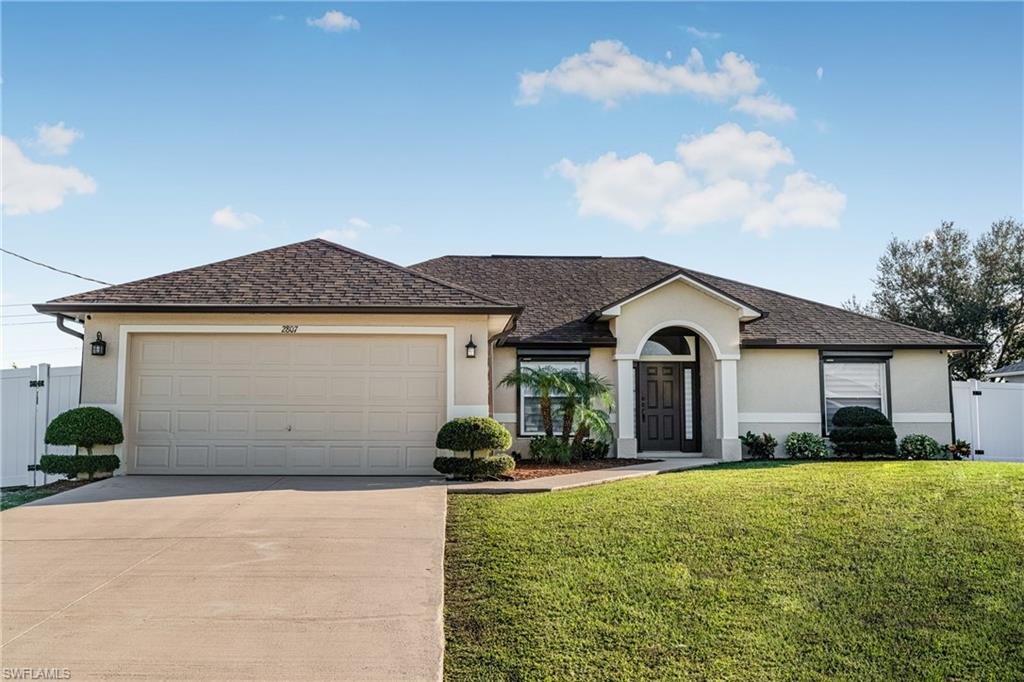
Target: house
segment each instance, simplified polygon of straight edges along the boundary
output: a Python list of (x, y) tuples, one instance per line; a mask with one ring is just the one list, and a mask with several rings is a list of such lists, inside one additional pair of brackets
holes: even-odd
[(992, 380), (1000, 380), (1009, 383), (1024, 383), (1024, 361), (1021, 361), (1003, 366), (985, 375), (985, 378)]
[(952, 438), (948, 355), (977, 347), (967, 341), (870, 317), (643, 257), (446, 256), (405, 268), (324, 240), (310, 240), (198, 267), (56, 299), (36, 306), (38, 311), (85, 324), (81, 404), (103, 406), (124, 420), (126, 441), (118, 449), (126, 473), (430, 474), (436, 432), (447, 418), (491, 414), (513, 432), (520, 453), (540, 428), (537, 396), (497, 386), (502, 376), (519, 364), (569, 366), (606, 376), (615, 385), (615, 454), (699, 454), (731, 461), (741, 458), (740, 433), (770, 431), (781, 440), (791, 431), (828, 432), (834, 411), (845, 405), (870, 405), (890, 415), (899, 433), (926, 433), (945, 443)]

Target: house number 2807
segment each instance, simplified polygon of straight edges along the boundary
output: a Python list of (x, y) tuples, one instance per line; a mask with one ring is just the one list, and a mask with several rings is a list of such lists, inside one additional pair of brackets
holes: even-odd
[(298, 325), (282, 325), (281, 333), (286, 334), (293, 334), (297, 333), (298, 329)]

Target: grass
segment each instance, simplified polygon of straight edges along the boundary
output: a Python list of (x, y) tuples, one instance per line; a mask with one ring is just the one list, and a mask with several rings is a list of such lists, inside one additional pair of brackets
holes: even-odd
[(446, 678), (450, 680), (616, 679), (629, 680), (1024, 679), (1024, 465), (971, 462), (780, 462), (728, 465), (546, 495), (449, 496), (446, 566)]
[(33, 487), (19, 487), (0, 491), (0, 511), (6, 510), (80, 486), (90, 481), (60, 480), (43, 486)]

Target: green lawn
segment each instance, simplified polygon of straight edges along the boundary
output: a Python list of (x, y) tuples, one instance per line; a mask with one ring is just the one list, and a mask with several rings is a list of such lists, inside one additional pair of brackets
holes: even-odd
[(728, 465), (552, 494), (487, 496), (450, 495), (446, 557), (446, 677), (451, 680), (654, 679), (824, 680), (829, 679), (1024, 679), (1024, 465), (970, 462), (777, 462)]
[(69, 481), (61, 480), (43, 486), (12, 489), (0, 491), (0, 511), (15, 507), (62, 492), (87, 483), (82, 481)]

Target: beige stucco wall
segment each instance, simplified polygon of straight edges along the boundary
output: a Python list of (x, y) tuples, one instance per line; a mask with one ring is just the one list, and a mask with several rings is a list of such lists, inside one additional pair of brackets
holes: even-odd
[[(803, 431), (821, 433), (821, 401), (818, 351), (811, 349), (745, 349), (738, 364), (740, 432), (771, 433), (780, 441), (777, 456), (785, 455), (782, 444), (789, 433)], [(896, 350), (890, 362), (890, 377), (892, 416), (895, 430), (900, 437), (912, 433), (924, 433), (946, 444), (951, 439), (947, 354), (937, 350)]]
[[(82, 370), (82, 404), (113, 405), (117, 402), (117, 378), (119, 347), (119, 332), (122, 325), (298, 325), (304, 333), (312, 326), (420, 327), (454, 327), (454, 403), (457, 412), (487, 414), (488, 396), (488, 343), (489, 331), (502, 328), (507, 318), (503, 316), (434, 314), (426, 315), (386, 314), (361, 315), (345, 314), (183, 314), (94, 313), (85, 321), (87, 343), (100, 331), (107, 343), (107, 354), (101, 357), (84, 355)], [(472, 334), (477, 347), (477, 358), (466, 358), (464, 347)]]
[(628, 355), (635, 354), (652, 329), (677, 324), (690, 327), (705, 336), (709, 335), (721, 354), (736, 356), (739, 352), (739, 314), (736, 308), (717, 299), (684, 282), (676, 281), (648, 293), (622, 306), (620, 315), (612, 321), (612, 329), (618, 340), (618, 353)]

